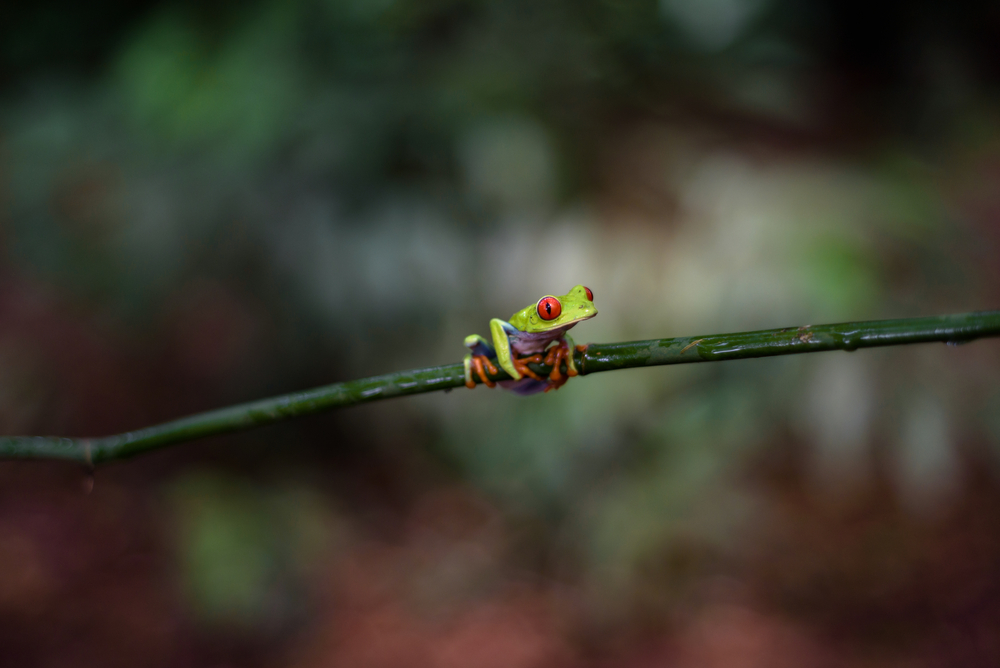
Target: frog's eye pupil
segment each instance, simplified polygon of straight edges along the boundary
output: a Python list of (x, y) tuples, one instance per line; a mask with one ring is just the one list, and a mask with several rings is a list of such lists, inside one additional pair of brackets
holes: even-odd
[(548, 321), (553, 320), (561, 315), (561, 304), (557, 298), (549, 296), (541, 298), (536, 307), (538, 315), (544, 320)]
[(588, 301), (593, 301), (593, 295), (592, 291), (588, 287), (584, 287), (587, 297)]

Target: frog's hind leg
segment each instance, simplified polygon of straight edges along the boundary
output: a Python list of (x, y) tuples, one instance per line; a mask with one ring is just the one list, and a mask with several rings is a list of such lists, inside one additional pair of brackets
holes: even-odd
[(469, 348), (473, 356), (484, 356), (492, 359), (496, 359), (496, 352), (491, 344), (481, 336), (477, 334), (473, 334), (466, 337), (464, 341), (464, 345)]
[(491, 375), (496, 375), (499, 371), (492, 360), (496, 359), (496, 353), (493, 347), (483, 337), (474, 334), (465, 338), (464, 345), (470, 349), (471, 353), (464, 358), (464, 365), (465, 383), (468, 388), (474, 389), (476, 385), (473, 375), (473, 371), (484, 384), (491, 388), (496, 386), (495, 382), (488, 377), (487, 372)]

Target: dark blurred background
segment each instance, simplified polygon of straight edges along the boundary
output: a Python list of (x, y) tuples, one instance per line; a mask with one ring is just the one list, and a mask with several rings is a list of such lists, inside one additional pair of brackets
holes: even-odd
[[(201, 410), (346, 379), (461, 360), (463, 337), (547, 294), (591, 286), (601, 315), (573, 331), (577, 341), (612, 341), (996, 308), (1000, 302), (1000, 12), (997, 2), (725, 0), (487, 2), (483, 0), (267, 0), (260, 2), (35, 2), (4, 7), (0, 21), (0, 429), (2, 433), (93, 436), (120, 432)], [(166, 450), (96, 471), (52, 462), (0, 462), (0, 664), (14, 666), (996, 666), (1000, 653), (1000, 343), (983, 341), (619, 372), (574, 380), (559, 392), (526, 399), (483, 388), (401, 399)]]

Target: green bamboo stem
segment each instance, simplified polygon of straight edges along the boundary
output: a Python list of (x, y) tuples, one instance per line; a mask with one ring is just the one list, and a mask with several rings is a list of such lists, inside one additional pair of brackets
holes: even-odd
[[(465, 386), (462, 363), (388, 374), (340, 383), (214, 410), (126, 433), (98, 438), (70, 438), (19, 436), (0, 437), (0, 458), (50, 458), (74, 460), (91, 466), (199, 438), (250, 429), (293, 418), (367, 402)], [(793, 354), (931, 342), (942, 342), (955, 345), (979, 338), (1000, 336), (1000, 310), (934, 317), (798, 327), (718, 335), (657, 339), (645, 341), (589, 345), (585, 351), (575, 351), (575, 361), (582, 375), (634, 367), (718, 361)], [(546, 375), (552, 370), (548, 367), (531, 365), (539, 374)], [(510, 379), (502, 369), (492, 380)]]

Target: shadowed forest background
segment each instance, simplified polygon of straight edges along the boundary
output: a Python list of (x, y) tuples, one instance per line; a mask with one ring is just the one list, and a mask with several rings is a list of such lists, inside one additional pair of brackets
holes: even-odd
[[(237, 402), (362, 376), (460, 361), (463, 337), (547, 294), (590, 286), (601, 315), (572, 331), (578, 342), (614, 341), (997, 308), (1000, 299), (1000, 8), (994, 3), (731, 0), (364, 1), (266, 0), (261, 2), (23, 3), (4, 9), (0, 25), (0, 429), (4, 434), (105, 435)], [(935, 345), (626, 371), (575, 379), (558, 392), (525, 399), (482, 387), (396, 400), (173, 448), (95, 471), (53, 462), (0, 462), (0, 664), (27, 666), (994, 666), (1000, 658), (1000, 343), (986, 340), (959, 347)]]

